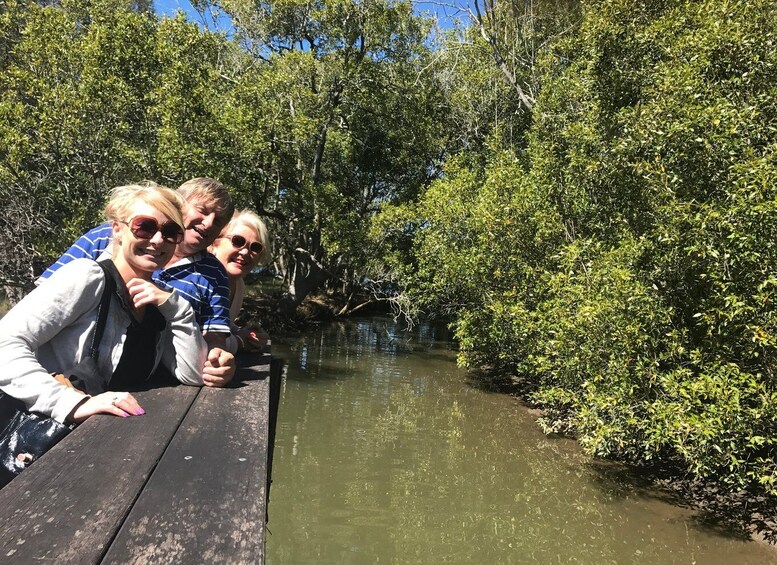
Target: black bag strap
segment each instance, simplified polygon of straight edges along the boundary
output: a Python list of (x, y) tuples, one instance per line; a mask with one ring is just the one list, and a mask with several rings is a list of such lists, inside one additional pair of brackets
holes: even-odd
[(105, 279), (105, 284), (98, 309), (97, 322), (88, 355), (97, 361), (99, 357), (98, 347), (103, 335), (107, 319), (111, 298), (116, 289), (116, 284), (105, 263), (97, 261), (104, 273)]

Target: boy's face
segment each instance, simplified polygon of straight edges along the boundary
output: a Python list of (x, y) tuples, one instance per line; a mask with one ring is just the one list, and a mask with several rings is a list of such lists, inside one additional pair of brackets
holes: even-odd
[(218, 207), (215, 202), (204, 199), (198, 199), (188, 203), (187, 211), (184, 217), (184, 225), (186, 229), (183, 242), (179, 246), (179, 250), (183, 250), (187, 256), (205, 249), (213, 243), (223, 227), (224, 223), (217, 215)]

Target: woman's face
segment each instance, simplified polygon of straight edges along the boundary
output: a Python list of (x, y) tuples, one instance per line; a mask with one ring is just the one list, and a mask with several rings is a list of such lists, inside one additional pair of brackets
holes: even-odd
[[(137, 277), (149, 279), (153, 272), (164, 267), (172, 257), (176, 247), (176, 243), (163, 235), (175, 231), (174, 224), (170, 218), (152, 206), (139, 200), (130, 210), (128, 217), (119, 222), (113, 222), (114, 241), (118, 244), (114, 249), (114, 261), (119, 268), (123, 262)], [(153, 232), (149, 240), (134, 234), (133, 229), (139, 234), (149, 235)], [(156, 227), (151, 219), (156, 221)]]
[[(230, 278), (242, 278), (258, 265), (262, 253), (250, 250), (252, 243), (260, 242), (258, 235), (254, 229), (244, 224), (236, 224), (230, 228), (215, 241), (213, 253), (225, 267)], [(236, 248), (232, 241), (233, 236), (240, 236), (245, 240), (245, 244), (240, 248)]]

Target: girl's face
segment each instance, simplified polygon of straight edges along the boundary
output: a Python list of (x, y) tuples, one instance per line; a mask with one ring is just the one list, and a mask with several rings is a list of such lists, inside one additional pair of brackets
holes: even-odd
[(114, 262), (122, 273), (121, 265), (126, 266), (136, 277), (150, 279), (152, 273), (164, 267), (172, 257), (176, 247), (175, 239), (178, 234), (182, 234), (182, 230), (167, 216), (152, 206), (142, 201), (138, 201), (130, 210), (128, 217), (122, 221), (113, 223), (114, 246)]
[[(238, 224), (228, 229), (229, 233), (222, 234), (215, 242), (213, 249), (213, 253), (225, 267), (230, 278), (242, 278), (258, 265), (261, 255), (261, 250), (256, 249), (256, 243), (261, 244), (259, 237), (254, 229), (244, 224)], [(243, 243), (239, 248), (235, 246)]]

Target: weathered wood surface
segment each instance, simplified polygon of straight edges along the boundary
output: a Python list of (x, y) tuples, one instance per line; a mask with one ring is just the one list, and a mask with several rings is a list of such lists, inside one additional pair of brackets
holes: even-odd
[(238, 374), (243, 380), (227, 390), (178, 386), (133, 393), (147, 412), (143, 417), (121, 418), (102, 416), (90, 418), (0, 492), (0, 563), (101, 563), (202, 563), (207, 562), (262, 563), (264, 559), (264, 521), (266, 516), (268, 375), (271, 356), (254, 355), (241, 359)]
[(203, 389), (199, 395), (132, 510), (102, 563), (156, 563), (259, 563), (264, 561), (264, 526), (266, 507), (268, 412), (268, 387), (254, 382), (257, 367), (263, 375), (269, 374), (269, 355), (258, 360), (261, 364), (250, 372), (239, 368), (237, 386), (224, 389)]
[(147, 413), (141, 417), (119, 418), (108, 416), (95, 416), (76, 429), (39, 460), (0, 491), (0, 562), (27, 563), (53, 562), (74, 564), (98, 562), (155, 466), (198, 392), (196, 387), (171, 387), (134, 393)]

